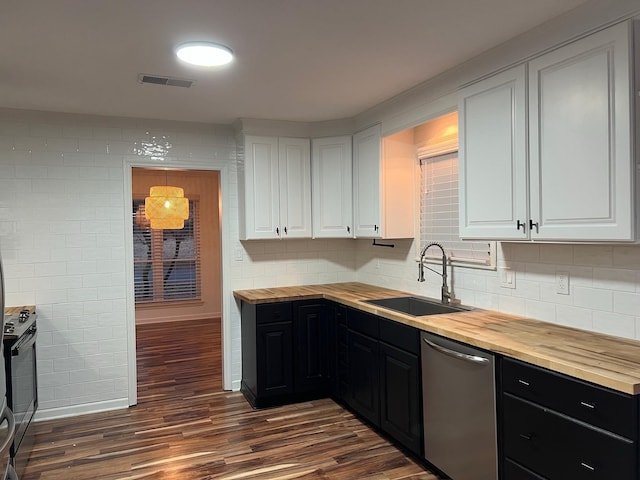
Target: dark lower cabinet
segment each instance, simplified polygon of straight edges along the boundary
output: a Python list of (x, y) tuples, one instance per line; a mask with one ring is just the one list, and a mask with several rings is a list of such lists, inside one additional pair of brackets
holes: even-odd
[(330, 383), (327, 373), (328, 364), (327, 359), (331, 353), (327, 348), (327, 335), (328, 330), (324, 303), (317, 301), (298, 301), (261, 304), (242, 303), (241, 325), (242, 329), (242, 375), (241, 390), (251, 405), (255, 408), (274, 406), (328, 395)]
[(347, 394), (343, 399), (353, 410), (409, 450), (420, 455), (423, 447), (422, 394), (420, 374), (419, 331), (415, 328), (366, 313), (350, 309), (347, 316), (348, 356), (348, 368), (349, 372)]
[(293, 343), (294, 375), (294, 384), (296, 393), (313, 392), (319, 394), (326, 395), (330, 392), (329, 356), (335, 355), (329, 345), (329, 327), (324, 302), (312, 301), (293, 302), (293, 321), (294, 339)]
[(638, 398), (623, 394), (599, 386), (511, 359), (502, 359), (502, 418), (503, 480), (556, 479), (587, 480), (601, 480), (620, 479), (637, 480), (639, 475), (638, 454)]
[(418, 356), (387, 344), (380, 341), (380, 427), (410, 450), (419, 454), (422, 447), (422, 436), (420, 374), (420, 361)]
[(292, 346), (292, 321), (287, 322), (280, 322), (258, 325), (257, 330), (257, 336), (256, 357), (261, 360), (257, 363), (257, 391), (262, 398), (285, 395), (293, 393)]
[(507, 459), (504, 464), (504, 474), (502, 478), (512, 480), (545, 480), (544, 478), (527, 469), (521, 465), (518, 464), (509, 459)]
[(345, 401), (357, 413), (375, 425), (379, 425), (380, 387), (378, 367), (378, 353), (379, 345), (377, 340), (353, 331), (349, 331), (348, 353), (349, 357), (349, 394)]

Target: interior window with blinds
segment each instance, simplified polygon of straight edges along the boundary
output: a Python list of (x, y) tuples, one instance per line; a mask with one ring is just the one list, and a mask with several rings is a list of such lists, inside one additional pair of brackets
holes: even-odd
[(184, 223), (184, 228), (163, 230), (151, 229), (149, 223), (144, 217), (144, 199), (135, 199), (133, 203), (134, 276), (135, 300), (136, 305), (167, 302), (199, 300), (201, 296), (200, 277), (200, 242), (198, 200), (189, 200), (189, 218)]
[[(481, 268), (495, 268), (495, 242), (479, 241), (464, 241), (459, 238), (458, 215), (458, 151), (451, 151), (447, 153), (434, 154), (419, 153), (421, 177), (421, 216), (420, 220), (421, 236), (420, 252), (428, 243), (437, 242), (442, 244), (453, 265)], [(437, 249), (427, 251), (426, 258), (441, 261)]]

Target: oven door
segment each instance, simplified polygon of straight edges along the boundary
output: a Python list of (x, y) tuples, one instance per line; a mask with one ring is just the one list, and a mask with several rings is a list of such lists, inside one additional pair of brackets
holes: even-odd
[(19, 454), (29, 456), (29, 448), (24, 448), (20, 451), (28, 427), (37, 407), (36, 358), (36, 343), (37, 332), (34, 326), (17, 340), (10, 348), (10, 387), (7, 393), (8, 401), (15, 417), (16, 427), (16, 435), (11, 453), (16, 469), (20, 474)]

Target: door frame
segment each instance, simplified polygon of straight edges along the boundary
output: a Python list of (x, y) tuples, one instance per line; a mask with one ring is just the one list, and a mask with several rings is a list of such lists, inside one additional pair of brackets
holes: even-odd
[(222, 347), (223, 389), (232, 391), (232, 381), (231, 308), (230, 269), (231, 247), (230, 233), (232, 229), (230, 223), (231, 218), (230, 211), (230, 161), (223, 162), (210, 159), (204, 159), (200, 162), (196, 158), (185, 161), (180, 160), (164, 159), (161, 163), (142, 158), (129, 159), (125, 158), (122, 163), (125, 176), (124, 183), (124, 201), (123, 210), (125, 242), (126, 327), (127, 335), (128, 397), (129, 406), (137, 405), (137, 363), (134, 282), (133, 235), (133, 226), (131, 221), (132, 189), (132, 168), (141, 168), (176, 170), (199, 170), (218, 171), (220, 176), (219, 187), (219, 197), (221, 205), (220, 214), (221, 258)]

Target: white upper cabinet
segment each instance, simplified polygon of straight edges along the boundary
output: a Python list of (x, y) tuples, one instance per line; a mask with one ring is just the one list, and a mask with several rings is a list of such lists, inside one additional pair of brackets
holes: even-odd
[(527, 170), (525, 66), (520, 66), (463, 89), (459, 107), (459, 208), (460, 234), (461, 238), (522, 239), (526, 232), (523, 226), (516, 228), (528, 218), (528, 193)]
[(312, 139), (312, 203), (313, 237), (318, 238), (353, 238), (353, 222), (352, 153), (352, 136), (340, 136), (338, 137)]
[(536, 59), (529, 63), (529, 91), (530, 157), (532, 237), (562, 240), (631, 240), (635, 238), (633, 212), (633, 190), (635, 169), (632, 159), (631, 136), (631, 67), (629, 47), (629, 25), (625, 23), (595, 34)]
[(254, 239), (311, 238), (311, 184), (310, 161), (310, 144), (308, 139), (246, 136), (244, 144), (244, 162), (240, 162), (239, 175), (240, 211), (240, 239), (245, 240)]
[(353, 137), (354, 213), (354, 233), (356, 237), (367, 238), (413, 238), (415, 223), (414, 210), (416, 194), (415, 185), (416, 160), (413, 139), (405, 133), (393, 135), (382, 139), (380, 125), (376, 125), (357, 133)]
[(462, 238), (470, 238), (560, 241), (635, 241), (634, 194), (635, 165), (632, 155), (631, 119), (632, 109), (630, 43), (629, 25), (624, 23), (599, 32), (535, 58), (528, 63), (463, 89), (460, 101), (460, 230)]

